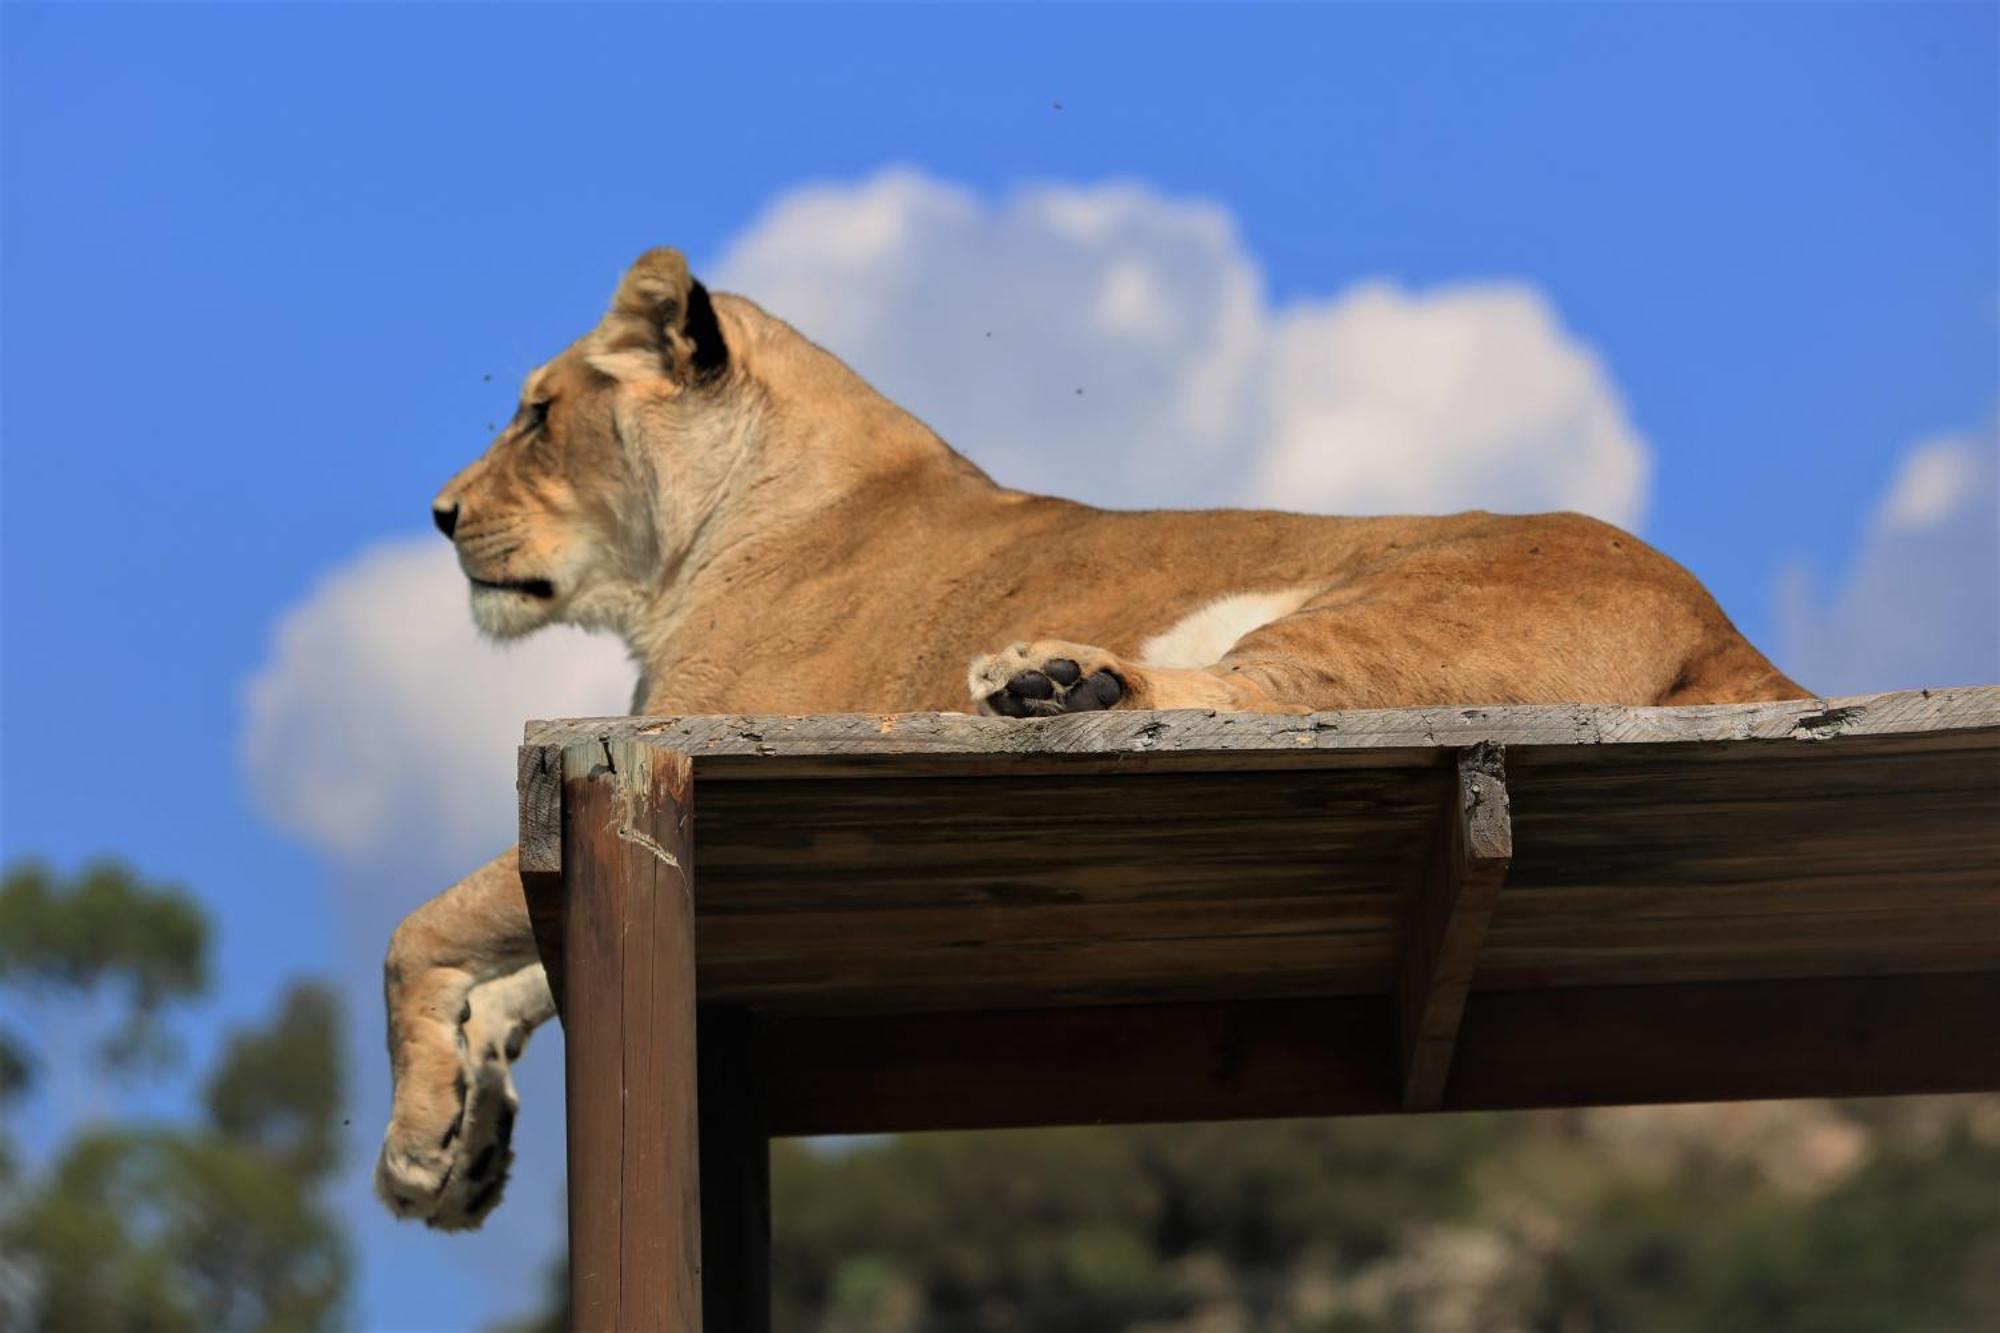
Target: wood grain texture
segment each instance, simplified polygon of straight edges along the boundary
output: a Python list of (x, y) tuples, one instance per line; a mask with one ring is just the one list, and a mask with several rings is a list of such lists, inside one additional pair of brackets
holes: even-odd
[(563, 774), (561, 746), (529, 745), (519, 749), (517, 765), (517, 795), (520, 827), (519, 863), (522, 876), (560, 875), (562, 868), (562, 838), (561, 811)]
[(622, 720), (598, 738), (587, 724), (539, 735), (593, 735), (570, 754), (627, 742), (648, 750), (686, 744), (705, 793), (696, 826), (702, 861), (700, 997), (804, 1014), (1388, 994), (1399, 982), (1403, 898), (1422, 876), (1461, 747), (1505, 743), (1516, 848), (1479, 955), (1473, 990), (1977, 970), (2000, 963), (2000, 689), (1977, 689), (1735, 708), (1410, 710), (1301, 719), (1244, 714), (1109, 714), (1043, 723), (958, 717)]
[(1653, 708), (1588, 705), (1445, 707), (1338, 712), (1293, 716), (1248, 713), (1112, 711), (1030, 721), (952, 714), (630, 717), (529, 722), (524, 744), (564, 746), (594, 740), (639, 739), (688, 754), (712, 777), (761, 772), (758, 759), (813, 761), (868, 761), (865, 771), (882, 775), (913, 770), (887, 761), (938, 758), (951, 762), (1061, 760), (1236, 754), (1282, 763), (1303, 751), (1460, 748), (1471, 744), (1592, 746), (1762, 740), (1809, 742), (1852, 736), (1878, 736), (2000, 728), (2000, 685), (1756, 704)]
[(564, 888), (562, 927), (567, 977), (565, 985), (572, 1319), (578, 1330), (699, 1330), (702, 1325), (692, 883), (693, 849), (687, 834), (693, 792), (689, 765), (671, 754), (624, 743), (573, 748), (564, 758)]
[(1442, 811), (1425, 872), (1411, 896), (1398, 983), (1397, 1009), (1404, 1109), (1431, 1110), (1441, 1105), (1460, 1023), (1488, 925), (1514, 852), (1503, 747), (1481, 743), (1458, 753), (1450, 801)]

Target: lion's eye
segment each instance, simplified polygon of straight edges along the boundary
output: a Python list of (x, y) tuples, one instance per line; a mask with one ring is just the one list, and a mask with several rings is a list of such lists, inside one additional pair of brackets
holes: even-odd
[(528, 425), (530, 430), (540, 430), (546, 426), (550, 407), (550, 400), (544, 400), (529, 405), (528, 412)]

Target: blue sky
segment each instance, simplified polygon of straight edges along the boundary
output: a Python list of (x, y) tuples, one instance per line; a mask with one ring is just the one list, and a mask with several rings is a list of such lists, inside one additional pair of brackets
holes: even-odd
[[(899, 179), (925, 200), (961, 198), (1034, 264), (1029, 192), (1137, 188), (1147, 219), (1219, 212), (1231, 236), (1200, 261), (1254, 274), (1266, 324), (1383, 282), (1443, 320), (1434, 293), (1498, 283), (1554, 322), (1551, 356), (1600, 368), (1604, 403), (1649, 462), (1629, 509), (1641, 533), (1695, 569), (1755, 640), (1852, 688), (1955, 683), (1930, 673), (1994, 675), (1991, 473), (2000, 337), (1996, 10), (1990, 6), (977, 8), (97, 7), (0, 8), (0, 290), (0, 851), (68, 863), (109, 852), (198, 889), (221, 918), (220, 997), (189, 1024), (199, 1050), (222, 1020), (256, 1015), (290, 973), (335, 974), (355, 1000), (358, 1060), (377, 1061), (373, 970), (383, 914), (436, 888), (449, 858), (343, 852), (256, 793), (244, 756), (246, 683), (279, 657), (274, 628), (377, 543), (419, 535), (430, 495), (506, 415), (521, 374), (592, 322), (621, 266), (645, 246), (670, 241), (724, 274), (767, 274), (766, 304), (811, 286), (822, 261), (786, 204), (818, 185), (842, 208), (876, 207)], [(365, 1262), (359, 1316), (368, 1327), (462, 1327), (526, 1299), (552, 1231), (552, 1163), (498, 1217), (509, 1234), (447, 1243), (393, 1230), (353, 1191)], [(838, 311), (817, 334), (924, 408), (942, 434), (977, 446), (995, 430), (887, 343), (843, 345)], [(980, 374), (1111, 373), (1123, 352), (1082, 339), (1054, 369), (1029, 357)], [(1884, 619), (1916, 597), (1904, 581), (1951, 560), (1949, 602), (1922, 624)], [(981, 282), (941, 241), (923, 276), (940, 307)], [(382, 1114), (373, 1101), (354, 1110), (362, 1152)]]

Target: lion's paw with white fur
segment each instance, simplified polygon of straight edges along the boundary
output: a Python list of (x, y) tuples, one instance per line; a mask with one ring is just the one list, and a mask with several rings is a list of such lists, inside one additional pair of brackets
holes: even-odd
[(398, 1217), (416, 1219), (437, 1230), (454, 1231), (476, 1228), (501, 1200), (513, 1158), (511, 1139), (520, 1102), (510, 1074), (532, 1025), (503, 992), (512, 978), (474, 988), (451, 1034), (420, 1052), (410, 1052), (398, 1082), (394, 1110), (374, 1174), (377, 1193)]

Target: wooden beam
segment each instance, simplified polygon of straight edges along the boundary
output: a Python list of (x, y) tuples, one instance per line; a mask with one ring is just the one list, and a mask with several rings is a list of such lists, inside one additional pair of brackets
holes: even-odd
[(771, 1227), (769, 1139), (756, 1020), (748, 1008), (704, 1005), (698, 1012), (699, 1044), (702, 1300), (706, 1328), (729, 1333), (771, 1333), (770, 1246)]
[[(1403, 1107), (1388, 996), (875, 1016), (764, 1015), (761, 1020), (772, 1133), (806, 1135), (1388, 1113)], [(1454, 1111), (1774, 1098), (2000, 1091), (2000, 971), (1912, 976), (1645, 985), (1479, 993), (1462, 1026), (1455, 1066), (1441, 1109)]]
[[(1503, 899), (1479, 951), (1479, 985), (1495, 989), (2000, 969), (2000, 725), (2000, 689), (1883, 697), (1801, 712), (1805, 704), (1662, 710), (1438, 709), (1296, 718), (1243, 714), (1127, 714), (1085, 732), (1070, 722), (936, 717), (639, 720), (613, 733), (649, 747), (685, 738), (702, 788), (699, 999), (766, 1010), (874, 1012), (1291, 998), (1397, 992), (1405, 951), (1406, 891), (1427, 861), (1456, 750), (1530, 733), (1543, 743), (1505, 743), (1515, 845)], [(531, 799), (523, 848), (545, 841), (550, 816)], [(546, 894), (529, 890), (551, 964)]]
[(564, 755), (562, 936), (566, 955), (565, 1014), (569, 1140), (570, 1283), (573, 1327), (583, 1333), (641, 1330), (699, 1333), (702, 1318), (691, 841), (687, 834), (693, 794), (690, 765), (673, 752), (622, 743), (573, 747)]
[(1294, 715), (1176, 711), (1113, 710), (1034, 721), (937, 713), (851, 715), (636, 717), (535, 721), (526, 724), (525, 744), (566, 746), (595, 741), (639, 740), (692, 755), (704, 778), (760, 775), (772, 766), (766, 761), (814, 760), (818, 771), (887, 776), (946, 760), (961, 776), (974, 774), (965, 764), (992, 763), (1020, 771), (1024, 759), (1078, 766), (1142, 754), (1152, 761), (1233, 755), (1245, 764), (1282, 766), (1327, 750), (1433, 750), (1487, 743), (1521, 746), (1600, 746), (1755, 741), (1812, 745), (1848, 738), (2000, 730), (2000, 685), (1750, 704), (1644, 708), (1597, 705), (1439, 706)]
[(1441, 1106), (1461, 1021), (1482, 942), (1514, 850), (1503, 746), (1481, 744), (1458, 752), (1449, 796), (1421, 879), (1410, 899), (1397, 992), (1398, 1041), (1404, 1110), (1433, 1110)]

